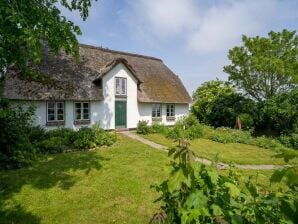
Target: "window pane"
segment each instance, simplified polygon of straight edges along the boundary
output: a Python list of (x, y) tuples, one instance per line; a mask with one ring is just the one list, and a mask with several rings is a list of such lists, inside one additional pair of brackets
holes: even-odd
[(55, 115), (53, 114), (48, 114), (48, 121), (54, 121), (55, 119)]
[(87, 108), (88, 110), (89, 106), (89, 103), (83, 103), (83, 108)]
[(57, 114), (63, 114), (64, 112), (64, 110), (62, 109), (57, 109)]
[(83, 115), (83, 119), (89, 119), (89, 113)]
[(124, 95), (126, 95), (126, 79), (124, 78), (122, 78), (122, 87), (121, 85), (122, 89), (121, 87), (122, 91), (121, 94)]
[(57, 104), (57, 108), (64, 108), (64, 103), (62, 102), (58, 102)]
[(58, 114), (57, 119), (58, 120), (64, 120), (63, 114)]
[(120, 83), (120, 79), (118, 78), (116, 78), (116, 94), (119, 95), (121, 91)]
[(48, 109), (48, 114), (55, 114), (55, 110), (53, 109)]
[(75, 108), (80, 109), (81, 107), (81, 103), (75, 103)]
[(76, 113), (76, 120), (80, 120), (81, 118), (81, 113)]
[(55, 103), (53, 102), (48, 102), (48, 108), (54, 108), (55, 107)]
[(83, 109), (83, 113), (89, 113), (89, 109)]

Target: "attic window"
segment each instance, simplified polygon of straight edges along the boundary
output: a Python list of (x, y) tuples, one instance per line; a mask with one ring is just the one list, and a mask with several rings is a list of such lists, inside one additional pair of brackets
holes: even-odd
[(127, 92), (127, 82), (126, 78), (124, 78), (116, 77), (115, 80), (115, 95), (118, 96), (126, 96)]

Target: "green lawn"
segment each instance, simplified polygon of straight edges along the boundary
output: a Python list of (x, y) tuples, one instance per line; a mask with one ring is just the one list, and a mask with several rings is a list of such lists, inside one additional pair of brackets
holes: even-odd
[[(82, 223), (148, 223), (153, 214), (158, 211), (159, 205), (152, 202), (159, 196), (150, 186), (155, 183), (159, 183), (167, 177), (169, 170), (169, 160), (165, 152), (153, 149), (141, 143), (118, 134), (118, 141), (115, 145), (90, 152), (81, 152), (51, 155), (44, 161), (37, 162), (33, 167), (16, 170), (0, 172), (0, 223)], [(262, 176), (258, 179), (264, 184), (269, 185), (269, 177), (273, 171), (261, 171)], [(256, 171), (240, 171), (242, 176), (255, 175)], [(219, 171), (226, 174), (226, 171)]]
[[(264, 164), (271, 164), (275, 165), (280, 164), (285, 164), (284, 159), (271, 158), (277, 153), (272, 150), (262, 148), (255, 146), (250, 145), (235, 143), (230, 143), (226, 144), (220, 143), (205, 139), (199, 139), (190, 141), (190, 148), (200, 157), (206, 158), (212, 160), (218, 155), (218, 160), (222, 162), (228, 163), (243, 164), (253, 164), (257, 165)], [(160, 134), (150, 134), (146, 135), (140, 135), (147, 139), (166, 146), (171, 147), (176, 145), (176, 143), (168, 139), (164, 136)], [(292, 161), (292, 163), (298, 163), (297, 159)]]
[(96, 151), (52, 155), (45, 161), (37, 163), (34, 167), (0, 173), (0, 223), (115, 223), (147, 223), (159, 207), (153, 202), (159, 195), (150, 188), (150, 184), (159, 183), (167, 176), (168, 170), (167, 166), (168, 162), (166, 153), (152, 149), (148, 146), (119, 135), (119, 140), (113, 147), (100, 149)]

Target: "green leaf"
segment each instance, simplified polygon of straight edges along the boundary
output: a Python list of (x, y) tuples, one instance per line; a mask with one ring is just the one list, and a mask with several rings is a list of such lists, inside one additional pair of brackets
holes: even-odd
[(187, 208), (202, 208), (207, 206), (208, 198), (205, 196), (203, 191), (201, 190), (196, 190), (196, 191), (190, 194), (187, 198), (184, 204), (184, 207)]
[(187, 178), (185, 177), (182, 169), (180, 167), (179, 169), (175, 171), (171, 174), (169, 178), (168, 183), (169, 192), (172, 193), (176, 190), (179, 190), (181, 188), (181, 184), (184, 182), (187, 182)]
[(213, 204), (211, 205), (211, 209), (212, 211), (214, 216), (219, 216), (223, 214), (223, 213), (220, 206), (216, 205), (217, 204)]
[(239, 196), (240, 192), (240, 191), (237, 187), (237, 186), (229, 182), (225, 182), (224, 185), (224, 186), (228, 188), (229, 195), (234, 198)]
[(283, 170), (278, 170), (274, 171), (274, 172), (271, 177), (270, 180), (272, 182), (280, 182), (285, 175), (286, 171), (286, 169), (281, 169)]

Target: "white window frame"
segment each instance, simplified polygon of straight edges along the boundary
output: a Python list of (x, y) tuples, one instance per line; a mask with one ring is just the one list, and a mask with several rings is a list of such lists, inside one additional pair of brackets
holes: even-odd
[[(115, 95), (118, 96), (126, 96), (127, 94), (127, 79), (122, 77), (115, 77)], [(119, 80), (119, 88), (117, 85), (117, 80)]]
[[(47, 101), (47, 112), (46, 114), (47, 118), (47, 122), (61, 122), (65, 121), (65, 102), (63, 101)], [(54, 110), (54, 120), (49, 120), (49, 104), (52, 103), (54, 104), (54, 107), (50, 109), (52, 109)], [(63, 118), (62, 120), (58, 120), (58, 110), (61, 109), (62, 109), (63, 113)], [(62, 108), (58, 108), (58, 104), (60, 104), (61, 102), (63, 106)]]
[[(160, 103), (156, 103), (152, 104), (152, 117), (155, 118), (161, 118), (162, 116), (162, 104)], [(158, 113), (158, 107), (159, 109), (159, 116), (157, 115)]]
[(175, 117), (175, 104), (167, 104), (166, 111), (166, 116), (169, 117)]
[[(83, 102), (74, 102), (74, 120), (77, 121), (86, 121), (90, 120), (90, 102), (86, 101), (81, 101)], [(85, 110), (84, 105), (86, 102), (88, 105), (88, 119), (84, 119), (84, 115), (87, 113), (84, 113), (84, 108)], [(79, 104), (80, 104), (80, 119), (77, 119), (77, 109), (76, 105)]]

